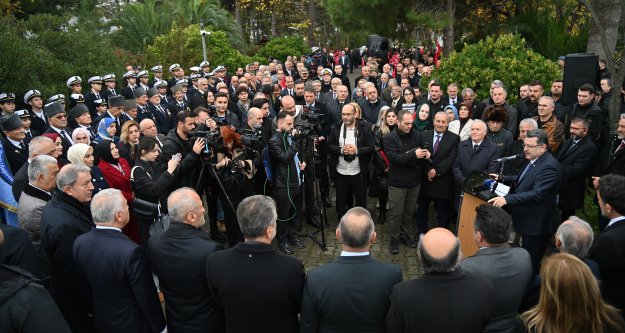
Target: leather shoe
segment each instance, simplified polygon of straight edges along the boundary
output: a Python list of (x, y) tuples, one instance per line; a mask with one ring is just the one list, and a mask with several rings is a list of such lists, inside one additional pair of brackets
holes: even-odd
[(395, 238), (391, 238), (389, 248), (390, 253), (394, 255), (398, 254), (399, 252), (399, 239)]
[(400, 235), (399, 239), (401, 242), (401, 243), (410, 248), (416, 248), (417, 246), (417, 242), (410, 237), (409, 235), (405, 234), (401, 235)]
[(298, 238), (296, 237), (288, 240), (288, 244), (289, 244), (296, 247), (297, 248), (305, 248), (305, 243)]
[(217, 242), (221, 243), (225, 243), (227, 241), (224, 235), (218, 232), (217, 233), (211, 234), (211, 239)]
[(309, 225), (315, 228), (320, 228), (320, 225), (315, 216), (308, 216), (308, 218), (306, 220)]
[(287, 255), (293, 255), (294, 253), (294, 252), (289, 246), (287, 242), (280, 242), (278, 245), (279, 250), (283, 253)]

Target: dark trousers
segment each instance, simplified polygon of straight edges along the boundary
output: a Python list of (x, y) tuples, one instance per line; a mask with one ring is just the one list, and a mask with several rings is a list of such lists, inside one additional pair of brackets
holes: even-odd
[(362, 173), (350, 176), (339, 174), (341, 173), (336, 172), (335, 177), (336, 201), (337, 218), (339, 219), (347, 212), (352, 196), (356, 206), (366, 208), (366, 200), (367, 176), (363, 176)]
[(452, 199), (436, 199), (424, 197), (418, 199), (418, 206), (416, 216), (416, 222), (419, 233), (425, 233), (429, 230), (429, 225), (428, 221), (429, 217), (429, 206), (432, 201), (434, 201), (437, 215), (437, 221), (438, 227), (449, 229), (450, 227), (450, 218), (452, 210)]
[(287, 188), (285, 187), (273, 187), (273, 193), (277, 208), (278, 219), (277, 224), (277, 233), (276, 237), (279, 242), (286, 242), (286, 241), (297, 237), (297, 227), (299, 224), (301, 205), (301, 186)]
[(531, 263), (532, 261), (533, 276), (539, 273), (541, 261), (543, 257), (548, 246), (551, 235), (537, 235), (539, 236), (522, 235), (521, 237), (522, 247), (530, 253)]
[(236, 215), (236, 210), (240, 202), (245, 198), (254, 194), (253, 191), (253, 182), (243, 175), (236, 181), (233, 179), (223, 181), (224, 188), (226, 191), (232, 203), (232, 207), (231, 208), (222, 192), (221, 197), (223, 205), (224, 216), (224, 220), (226, 227), (227, 238), (229, 247), (232, 247), (238, 243), (244, 241), (244, 239)]

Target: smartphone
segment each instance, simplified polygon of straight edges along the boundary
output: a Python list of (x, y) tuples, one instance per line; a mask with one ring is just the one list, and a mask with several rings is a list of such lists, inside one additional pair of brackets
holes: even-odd
[(180, 153), (174, 155), (173, 154), (172, 159), (176, 161), (180, 161), (182, 157)]

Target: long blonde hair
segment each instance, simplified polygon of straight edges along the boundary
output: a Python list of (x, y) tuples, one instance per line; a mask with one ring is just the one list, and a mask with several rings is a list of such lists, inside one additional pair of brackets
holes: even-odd
[(618, 310), (602, 301), (598, 283), (587, 265), (575, 256), (563, 253), (559, 253), (551, 256), (544, 260), (540, 272), (542, 281), (539, 301), (538, 305), (522, 314), (522, 318), (529, 332), (544, 333), (602, 333), (606, 327), (623, 333), (623, 321)]

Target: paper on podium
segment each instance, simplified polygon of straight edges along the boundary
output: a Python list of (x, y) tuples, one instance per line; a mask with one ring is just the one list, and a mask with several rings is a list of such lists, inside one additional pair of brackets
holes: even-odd
[(504, 196), (508, 194), (510, 189), (510, 187), (502, 183), (498, 183), (495, 188), (495, 191), (493, 192), (499, 196)]

